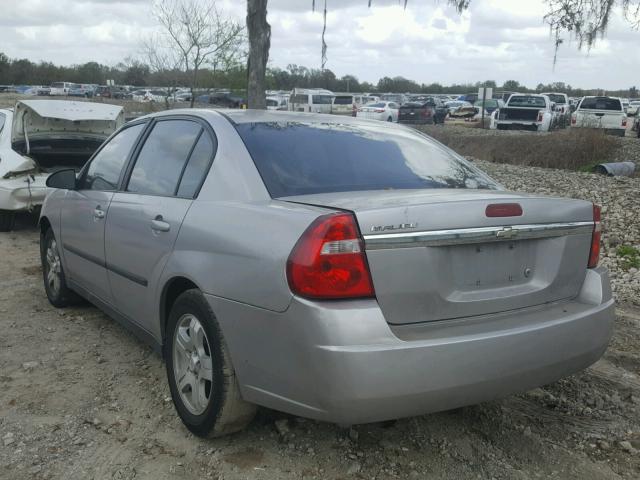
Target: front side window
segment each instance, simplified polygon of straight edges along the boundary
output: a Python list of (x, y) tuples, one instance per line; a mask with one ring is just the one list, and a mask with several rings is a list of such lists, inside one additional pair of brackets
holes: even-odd
[(100, 190), (109, 191), (117, 189), (121, 173), (124, 166), (133, 146), (144, 128), (146, 124), (137, 124), (121, 131), (105, 144), (93, 159), (90, 164), (81, 182), (81, 189), (90, 190)]
[(483, 189), (496, 189), (496, 185), (481, 172), (424, 136), (407, 130), (392, 130), (375, 125), (356, 125), (328, 123), (279, 122), (237, 124), (236, 128), (244, 142), (272, 198), (321, 193), (372, 190), (454, 188)]
[(0, 114), (0, 133), (3, 131), (6, 118), (5, 114), (1, 113)]
[(140, 151), (134, 167), (126, 190), (135, 193), (166, 196), (175, 194), (181, 173), (194, 144), (202, 129), (199, 123), (186, 120), (166, 120), (156, 123)]

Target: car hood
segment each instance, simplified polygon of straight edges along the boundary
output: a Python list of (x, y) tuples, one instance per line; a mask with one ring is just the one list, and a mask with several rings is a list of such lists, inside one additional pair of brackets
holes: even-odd
[(25, 134), (30, 139), (40, 139), (49, 137), (62, 138), (74, 138), (85, 137), (105, 139), (124, 123), (124, 109), (119, 106), (99, 103), (56, 100), (23, 100), (16, 103), (12, 124), (11, 141), (13, 143), (25, 141)]

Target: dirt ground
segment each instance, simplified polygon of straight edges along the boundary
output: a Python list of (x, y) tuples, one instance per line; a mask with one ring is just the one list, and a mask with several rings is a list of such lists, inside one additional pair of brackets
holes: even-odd
[(43, 292), (38, 254), (38, 235), (31, 218), (22, 218), (15, 232), (0, 234), (0, 434), (0, 478), (8, 480), (33, 479), (270, 479), (423, 479), (597, 479), (640, 478), (640, 309), (619, 306), (616, 332), (606, 356), (587, 371), (529, 393), (458, 410), (379, 424), (355, 426), (351, 430), (263, 410), (245, 432), (213, 441), (195, 438), (182, 426), (170, 401), (163, 364), (157, 355), (91, 305), (58, 311), (49, 305)]

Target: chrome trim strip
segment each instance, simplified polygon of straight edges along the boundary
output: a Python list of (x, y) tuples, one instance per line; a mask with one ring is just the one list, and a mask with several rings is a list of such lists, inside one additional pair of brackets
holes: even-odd
[(570, 235), (590, 234), (594, 227), (594, 222), (568, 222), (566, 223), (536, 224), (469, 228), (431, 231), (413, 232), (372, 235), (364, 235), (365, 245), (366, 250), (435, 246), (444, 246), (529, 239), (549, 238)]

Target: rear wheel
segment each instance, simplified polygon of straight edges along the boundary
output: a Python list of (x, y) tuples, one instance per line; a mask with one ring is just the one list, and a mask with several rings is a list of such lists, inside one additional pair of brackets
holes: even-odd
[(167, 374), (173, 402), (180, 417), (187, 428), (198, 436), (220, 436), (242, 430), (252, 419), (255, 413), (256, 407), (241, 398), (237, 381), (228, 351), (217, 321), (207, 301), (199, 291), (194, 289), (186, 291), (177, 298), (169, 315), (167, 329), (167, 340), (165, 352)]
[(392, 122), (393, 120), (391, 116), (390, 115), (387, 119), (388, 122)]
[(0, 211), (0, 232), (7, 232), (12, 231), (15, 225), (15, 213), (8, 211)]

